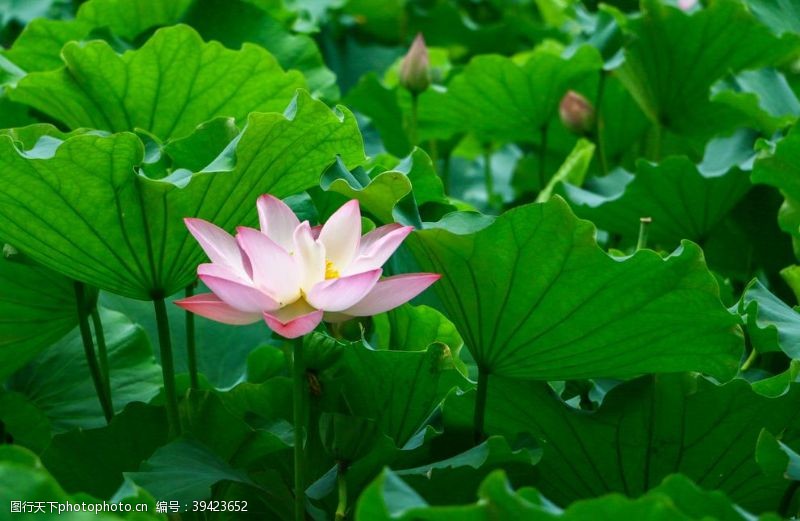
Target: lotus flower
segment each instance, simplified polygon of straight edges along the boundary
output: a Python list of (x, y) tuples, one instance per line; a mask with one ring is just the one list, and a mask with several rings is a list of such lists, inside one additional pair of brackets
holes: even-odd
[(263, 195), (257, 202), (261, 231), (241, 226), (234, 237), (215, 225), (200, 219), (185, 219), (186, 225), (212, 262), (198, 266), (198, 276), (212, 292), (180, 300), (175, 303), (188, 311), (219, 322), (238, 325), (250, 324), (263, 319), (274, 332), (288, 338), (295, 338), (310, 332), (323, 320), (334, 322), (381, 313), (403, 304), (423, 291), (439, 278), (439, 274), (417, 273), (381, 278), (383, 265), (411, 231), (412, 227), (388, 224), (361, 236), (361, 219), (358, 201), (351, 200), (336, 211), (322, 227), (311, 227), (307, 221), (301, 222), (287, 205), (273, 196)]
[(415, 38), (408, 52), (401, 62), (399, 74), (399, 80), (400, 84), (414, 94), (417, 95), (426, 90), (430, 84), (430, 68), (428, 51), (423, 37), (420, 32)]
[(583, 135), (591, 131), (595, 122), (595, 110), (592, 104), (582, 95), (570, 89), (563, 97), (559, 106), (559, 111), (560, 119), (567, 129), (576, 134)]

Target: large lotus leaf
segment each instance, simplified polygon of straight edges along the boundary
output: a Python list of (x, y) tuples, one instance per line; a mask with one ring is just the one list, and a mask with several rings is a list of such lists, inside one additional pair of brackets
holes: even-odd
[(38, 453), (42, 451), (50, 442), (52, 431), (50, 422), (46, 415), (23, 394), (16, 392), (1, 392), (0, 397), (0, 420), (3, 424), (7, 436), (11, 436), (15, 444), (28, 448)]
[(2, 51), (2, 55), (26, 72), (51, 70), (61, 67), (63, 63), (60, 53), (63, 45), (72, 40), (82, 40), (91, 32), (91, 25), (75, 20), (55, 20), (44, 18), (34, 20), (24, 28), (23, 32), (17, 38), (11, 48)]
[(77, 319), (74, 286), (72, 281), (46, 268), (23, 261), (18, 262), (0, 255), (0, 378), (4, 379), (31, 359), (39, 352), (63, 336), (77, 325)]
[(334, 365), (320, 373), (320, 380), (325, 392), (323, 406), (327, 410), (335, 410), (341, 403), (346, 404), (346, 411), (357, 416), (374, 419), (379, 429), (393, 440), (398, 447), (403, 446), (415, 434), (453, 387), (469, 388), (471, 384), (455, 369), (451, 351), (445, 346), (440, 344), (430, 345), (426, 351), (371, 350), (357, 343), (345, 348), (341, 357)]
[(736, 308), (746, 321), (748, 334), (752, 345), (758, 352), (767, 352), (782, 351), (791, 358), (800, 360), (800, 314), (785, 303), (775, 295), (757, 279), (753, 279), (746, 287)]
[(2, 54), (27, 72), (57, 69), (63, 65), (60, 53), (63, 46), (69, 41), (90, 39), (94, 35), (103, 36), (102, 30), (110, 29), (114, 36), (122, 38), (134, 44), (138, 43), (137, 38), (151, 28), (183, 22), (194, 27), (206, 39), (219, 41), (230, 48), (238, 48), (245, 42), (257, 43), (271, 52), (285, 69), (296, 69), (304, 74), (312, 91), (332, 100), (339, 96), (335, 75), (326, 67), (316, 43), (309, 36), (291, 34), (284, 26), (282, 18), (273, 5), (242, 0), (180, 0), (173, 2), (158, 0), (89, 0), (81, 5), (74, 20), (62, 20), (36, 19), (26, 26), (11, 48)]
[(798, 49), (798, 40), (794, 34), (779, 38), (752, 16), (740, 0), (721, 0), (713, 2), (706, 8), (690, 14), (657, 0), (642, 0), (642, 17), (630, 19), (623, 29), (632, 38), (625, 51), (625, 63), (617, 70), (617, 74), (651, 120), (673, 131), (694, 134), (700, 134), (718, 127), (722, 112), (709, 101), (710, 87), (719, 79), (732, 72), (779, 63)]
[[(78, 427), (99, 427), (106, 423), (89, 373), (80, 334), (77, 329), (36, 357), (27, 367), (15, 374), (9, 382), (9, 388), (25, 395), (46, 414), (56, 432), (63, 431)], [(101, 309), (100, 317), (102, 321), (108, 350), (111, 389), (114, 408), (118, 413), (131, 401), (148, 401), (157, 395), (162, 384), (161, 371), (154, 359), (152, 347), (144, 330), (119, 313)]]
[[(245, 374), (248, 354), (256, 348), (268, 343), (270, 339), (270, 330), (261, 322), (246, 326), (234, 327), (197, 316), (194, 323), (195, 332), (195, 345), (198, 369), (210, 384), (218, 388), (229, 388), (241, 380)], [(147, 331), (149, 338), (158, 339), (157, 323), (151, 303), (101, 292), (100, 301), (105, 307), (124, 313)], [(178, 374), (188, 372), (184, 310), (172, 304), (175, 299), (184, 297), (184, 292), (167, 298), (167, 308), (171, 333), (175, 369)], [(196, 293), (207, 292), (202, 286), (197, 289)], [(268, 346), (267, 349), (278, 352), (274, 347)], [(161, 354), (156, 352), (157, 358)]]
[(180, 20), (187, 10), (196, 0), (174, 0), (167, 2), (160, 0), (90, 0), (81, 4), (75, 18), (91, 27), (107, 27), (117, 36), (131, 40), (147, 29), (158, 26), (171, 24)]
[[(492, 436), (483, 442), (463, 452), (442, 460), (411, 468), (405, 468), (396, 472), (400, 476), (424, 497), (439, 504), (455, 503), (468, 503), (473, 499), (481, 481), (491, 472), (501, 468), (512, 480), (517, 485), (530, 481), (531, 467), (537, 463), (541, 456), (541, 448), (527, 446), (523, 443), (518, 446), (511, 446), (506, 438), (499, 436)], [(459, 483), (458, 487), (449, 486), (453, 483)], [(533, 446), (532, 440), (524, 440)]]
[(284, 116), (279, 114), (252, 114), (245, 129), (217, 159), (203, 171), (193, 174), (182, 170), (164, 179), (154, 180), (134, 172), (143, 159), (143, 145), (134, 134), (124, 133), (108, 136), (86, 135), (72, 137), (62, 142), (51, 155), (43, 157), (33, 151), (21, 152), (9, 137), (0, 137), (0, 179), (6, 188), (0, 195), (0, 228), (5, 239), (36, 260), (64, 274), (111, 292), (143, 300), (174, 294), (194, 280), (195, 266), (204, 258), (182, 222), (183, 217), (199, 216), (231, 231), (238, 225), (253, 225), (256, 219), (254, 202), (263, 192), (283, 197), (313, 186), (324, 169), (339, 153), (347, 165), (354, 165), (363, 160), (363, 146), (355, 121), (348, 111), (338, 114), (302, 93)]
[(134, 472), (126, 472), (125, 476), (161, 500), (177, 500), (183, 505), (191, 505), (193, 501), (209, 499), (211, 486), (223, 480), (234, 481), (255, 486), (244, 471), (235, 469), (204, 446), (196, 442), (180, 439), (160, 448)]
[(296, 69), (303, 73), (313, 94), (321, 96), (327, 100), (336, 100), (339, 96), (339, 89), (336, 82), (336, 76), (326, 65), (321, 52), (313, 38), (305, 34), (294, 34), (287, 29), (275, 7), (280, 5), (284, 2), (268, 2), (248, 0), (195, 0), (182, 21), (196, 28), (206, 39), (219, 41), (230, 48), (239, 48), (244, 42), (251, 42), (262, 46), (275, 56), (285, 69)]
[[(471, 234), (462, 214), (452, 214), (430, 229), (420, 230), (406, 240), (423, 269), (444, 275), (434, 287), (479, 367), (487, 374), (512, 377), (547, 380), (610, 377), (624, 378), (650, 372), (703, 371), (726, 380), (735, 374), (742, 347), (738, 320), (721, 305), (717, 284), (704, 263), (701, 249), (688, 241), (666, 260), (647, 249), (625, 259), (613, 259), (598, 247), (594, 238), (594, 228), (589, 222), (577, 219), (562, 198), (554, 198), (546, 203), (526, 205), (503, 214), (491, 225)], [(462, 231), (455, 229), (456, 219), (462, 220)]]
[(745, 71), (725, 81), (720, 82), (711, 89), (716, 93), (712, 96), (712, 101), (724, 103), (739, 111), (752, 122), (749, 126), (757, 128), (763, 131), (765, 135), (769, 135), (795, 121), (800, 113), (800, 103), (783, 74), (773, 68), (765, 68), (753, 71)]
[(734, 167), (721, 175), (704, 173), (685, 157), (669, 157), (658, 165), (642, 160), (638, 162), (635, 176), (619, 170), (606, 177), (594, 179), (582, 188), (567, 184), (561, 185), (561, 191), (572, 204), (577, 215), (592, 221), (600, 228), (635, 241), (640, 227), (640, 217), (652, 217), (652, 222), (647, 233), (651, 242), (671, 249), (683, 239), (703, 242), (718, 223), (731, 211), (750, 188), (749, 173)]
[(61, 51), (65, 66), (59, 70), (29, 73), (8, 93), (11, 99), (28, 105), (62, 122), (72, 129), (85, 127), (116, 131), (143, 129), (163, 139), (188, 135), (198, 124), (218, 116), (228, 116), (243, 120), (252, 111), (281, 111), (305, 83), (301, 74), (295, 71), (284, 72), (273, 56), (259, 46), (245, 45), (239, 51), (232, 51), (215, 42), (205, 43), (194, 30), (186, 26), (177, 26), (158, 30), (141, 48), (118, 55), (107, 42), (68, 43)]
[[(81, 510), (81, 505), (101, 503), (99, 499), (82, 494), (72, 496), (66, 493), (44, 466), (36, 455), (25, 449), (15, 445), (3, 445), (0, 449), (0, 500), (10, 508), (10, 501), (27, 501), (28, 507), (20, 513), (11, 513), (10, 517), (25, 520), (49, 516), (68, 521), (110, 521), (133, 518), (133, 516), (120, 516), (110, 512)], [(134, 498), (120, 498), (120, 503), (130, 503), (131, 512), (135, 511), (137, 504), (143, 504), (151, 512), (155, 512), (155, 505), (152, 498), (140, 495)], [(136, 512), (135, 519), (139, 521), (145, 521), (162, 519), (159, 515)], [(67, 508), (68, 505), (79, 510), (59, 512), (58, 508)], [(37, 503), (42, 503), (43, 510), (37, 511)]]
[(770, 150), (763, 150), (753, 168), (752, 179), (753, 183), (762, 183), (778, 188), (784, 196), (785, 200), (778, 217), (779, 226), (792, 237), (795, 253), (800, 258), (800, 164), (797, 160), (800, 155), (800, 126), (795, 126), (787, 136), (782, 139)]
[[(452, 519), (468, 521), (484, 521), (488, 519), (523, 519), (531, 521), (549, 521), (562, 519), (566, 521), (615, 521), (623, 519), (646, 521), (698, 521), (712, 519), (723, 521), (742, 521), (754, 518), (733, 503), (722, 493), (704, 490), (682, 475), (670, 475), (662, 483), (639, 498), (629, 498), (619, 494), (612, 494), (594, 499), (575, 502), (563, 510), (544, 497), (534, 488), (524, 487), (515, 491), (503, 471), (498, 470), (488, 475), (479, 488), (477, 502), (461, 505), (430, 504), (396, 473), (386, 469), (364, 491), (356, 506), (356, 519), (375, 521), (446, 521)], [(761, 520), (777, 521), (778, 517), (768, 516)]]
[(800, 481), (800, 455), (778, 439), (767, 430), (762, 430), (758, 439), (756, 453), (756, 458), (759, 464), (767, 475), (778, 475), (794, 481)]
[(582, 47), (569, 58), (562, 58), (560, 47), (544, 46), (534, 51), (521, 62), (494, 54), (475, 57), (460, 74), (451, 80), (446, 91), (430, 90), (420, 96), (419, 117), (421, 134), (425, 137), (448, 137), (460, 133), (472, 132), (482, 141), (511, 141), (534, 142), (538, 140), (541, 130), (556, 113), (558, 105), (564, 93), (576, 83), (602, 68), (602, 59), (596, 50), (588, 46)]
[(421, 226), (419, 207), (427, 203), (448, 204), (440, 178), (436, 174), (431, 160), (423, 150), (415, 148), (410, 155), (399, 161), (393, 159), (375, 165), (369, 173), (362, 168), (350, 172), (341, 160), (334, 164), (321, 176), (320, 187), (327, 192), (326, 197), (317, 196), (317, 207), (324, 207), (323, 213), (328, 213), (350, 199), (358, 199), (361, 207), (383, 223), (400, 222), (408, 225)]
[(77, 429), (54, 436), (50, 444), (41, 455), (43, 463), (66, 491), (72, 493), (80, 491), (104, 498), (109, 498), (123, 482), (122, 472), (136, 470), (141, 462), (147, 458), (159, 447), (168, 441), (168, 427), (164, 408), (151, 406), (140, 403), (132, 403), (121, 413), (115, 416), (108, 426), (91, 429)]
[[(795, 385), (784, 396), (769, 398), (756, 393), (746, 381), (738, 379), (721, 386), (694, 374), (648, 376), (622, 384), (608, 393), (599, 409), (590, 413), (572, 408), (559, 400), (545, 384), (503, 378), (489, 379), (486, 432), (514, 437), (517, 433), (528, 433), (538, 439), (543, 448), (543, 458), (534, 469), (540, 475), (535, 484), (551, 499), (560, 504), (613, 492), (634, 496), (642, 494), (672, 473), (682, 473), (704, 488), (722, 491), (743, 507), (759, 511), (772, 510), (777, 506), (786, 486), (781, 478), (765, 476), (755, 460), (756, 441), (762, 428), (783, 433), (783, 440), (790, 444), (800, 438), (800, 419), (795, 412), (800, 388)], [(444, 404), (446, 424), (472, 428), (472, 394)]]
[(786, 32), (795, 33), (800, 33), (800, 4), (792, 0), (748, 0), (747, 3), (750, 9), (764, 24), (768, 26), (779, 35)]

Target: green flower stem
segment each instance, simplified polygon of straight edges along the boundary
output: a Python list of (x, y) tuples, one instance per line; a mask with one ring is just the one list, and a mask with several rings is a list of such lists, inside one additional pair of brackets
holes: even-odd
[(605, 147), (605, 123), (602, 114), (602, 102), (605, 90), (607, 71), (602, 70), (600, 73), (595, 109), (596, 113), (595, 128), (594, 132), (595, 136), (595, 143), (597, 147), (601, 170), (604, 175), (608, 174), (609, 170)]
[(450, 195), (450, 182), (451, 156), (449, 151), (443, 156), (442, 174), (441, 172), (442, 182), (444, 187), (444, 191), (446, 195)]
[(757, 359), (758, 353), (756, 349), (752, 349), (750, 353), (740, 369), (743, 372), (749, 369), (755, 361)]
[(651, 160), (655, 162), (660, 162), (661, 157), (661, 153), (663, 134), (663, 129), (661, 124), (662, 123), (658, 122), (653, 125), (652, 129), (651, 156)]
[(417, 145), (417, 136), (418, 114), (418, 95), (414, 93), (411, 93), (411, 112), (409, 128), (409, 138), (410, 144), (412, 148)]
[(156, 319), (157, 323), (162, 372), (164, 384), (166, 407), (170, 433), (171, 435), (176, 436), (180, 435), (181, 430), (175, 382), (175, 376), (171, 340), (168, 317), (164, 297), (158, 297), (153, 300)]
[(473, 419), (474, 437), (475, 444), (481, 443), (485, 439), (484, 426), (484, 422), (488, 390), (488, 383), (489, 373), (484, 369), (479, 367), (476, 399)]
[(648, 232), (649, 226), (652, 222), (652, 218), (648, 217), (640, 217), (640, 225), (636, 251), (643, 249), (647, 247)]
[(540, 130), (540, 150), (539, 173), (539, 180), (540, 190), (543, 190), (546, 186), (547, 182), (546, 177), (547, 172), (546, 169), (546, 161), (548, 150), (548, 124), (544, 124)]
[(491, 144), (487, 143), (484, 147), (483, 159), (485, 188), (487, 195), (487, 200), (490, 207), (494, 208), (496, 204), (496, 195), (494, 189), (494, 182), (491, 161), (492, 150), (491, 149)]
[(91, 311), (91, 316), (98, 353), (99, 367), (103, 381), (104, 391), (106, 395), (113, 415), (113, 402), (110, 379), (110, 366), (107, 346), (102, 323), (96, 304)]
[(106, 420), (109, 423), (113, 416), (113, 410), (107, 395), (106, 395), (102, 377), (94, 350), (94, 346), (89, 321), (89, 314), (87, 311), (85, 295), (85, 287), (83, 283), (76, 281), (74, 285), (79, 322), (79, 326), (85, 355), (95, 390)]
[(340, 463), (337, 475), (338, 495), (338, 503), (335, 515), (336, 521), (341, 521), (346, 518), (347, 506), (347, 491), (346, 466)]
[(305, 474), (304, 441), (307, 419), (305, 412), (307, 385), (303, 348), (303, 336), (294, 340), (293, 345), (293, 361), (292, 365), (293, 377), (293, 412), (294, 434), (294, 478), (295, 500), (295, 521), (303, 521), (305, 517)]
[[(199, 385), (197, 364), (196, 345), (195, 322), (195, 314), (186, 310), (185, 315), (185, 331), (186, 339), (187, 361), (190, 379), (190, 385), (192, 389), (198, 389)], [(194, 295), (194, 282), (185, 288), (185, 297), (188, 298)]]

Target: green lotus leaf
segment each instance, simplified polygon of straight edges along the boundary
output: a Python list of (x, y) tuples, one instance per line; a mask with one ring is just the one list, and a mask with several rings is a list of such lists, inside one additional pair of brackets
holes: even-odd
[[(365, 489), (356, 507), (356, 518), (380, 521), (444, 521), (451, 519), (478, 521), (489, 519), (523, 519), (533, 521), (616, 521), (622, 519), (633, 519), (645, 521), (699, 521), (710, 519), (729, 521), (743, 521), (755, 518), (730, 501), (725, 495), (718, 492), (704, 490), (680, 474), (669, 476), (659, 485), (639, 498), (629, 498), (617, 493), (576, 502), (563, 510), (554, 504), (534, 488), (524, 487), (514, 490), (511, 481), (502, 470), (497, 470), (488, 475), (479, 488), (477, 502), (458, 505), (430, 504), (396, 472), (386, 469)], [(760, 517), (764, 521), (778, 521), (776, 516)]]
[(73, 284), (71, 280), (41, 266), (28, 262), (11, 260), (4, 255), (0, 255), (0, 324), (0, 379), (4, 379), (24, 365), (41, 351), (62, 337), (77, 325), (78, 318)]
[(244, 45), (241, 50), (232, 51), (215, 42), (205, 43), (194, 30), (186, 26), (175, 26), (159, 30), (139, 49), (118, 55), (107, 42), (67, 43), (61, 52), (66, 67), (57, 70), (29, 73), (9, 93), (10, 99), (30, 106), (62, 122), (72, 129), (87, 127), (117, 132), (138, 129), (146, 130), (164, 140), (186, 136), (200, 123), (219, 116), (233, 117), (243, 121), (250, 112), (281, 111), (305, 83), (301, 74), (295, 71), (284, 72), (273, 56), (258, 46)]
[(421, 95), (419, 101), (420, 135), (425, 138), (445, 138), (461, 133), (474, 133), (480, 141), (507, 141), (537, 142), (542, 130), (556, 114), (558, 105), (565, 92), (583, 79), (596, 73), (602, 66), (602, 59), (594, 48), (587, 46), (581, 47), (569, 58), (562, 57), (561, 47), (545, 45), (518, 60), (496, 55), (484, 55), (474, 58), (461, 73), (450, 81), (445, 92), (430, 90)]
[(794, 34), (779, 38), (757, 20), (740, 0), (721, 0), (713, 2), (706, 8), (689, 14), (658, 0), (642, 0), (642, 17), (631, 18), (622, 29), (632, 39), (625, 51), (625, 61), (616, 73), (652, 121), (675, 132), (702, 135), (724, 127), (723, 122), (727, 116), (721, 107), (709, 102), (710, 88), (715, 82), (730, 73), (779, 63), (797, 52), (800, 41)]
[[(41, 501), (43, 508), (41, 512), (36, 511), (36, 506), (23, 512), (12, 517), (27, 518), (44, 517), (48, 515), (74, 521), (87, 521), (94, 519), (101, 521), (114, 521), (134, 518), (130, 516), (122, 516), (111, 512), (67, 511), (58, 512), (57, 508), (78, 507), (87, 503), (98, 504), (101, 499), (81, 494), (69, 495), (42, 464), (37, 456), (24, 448), (14, 445), (3, 445), (0, 449), (0, 490), (4, 501), (8, 503), (13, 500), (37, 504)], [(135, 520), (148, 521), (162, 519), (157, 515), (146, 512), (155, 512), (154, 498), (138, 493), (136, 497), (119, 497), (113, 502), (130, 503), (131, 512), (135, 512), (136, 505), (144, 505), (148, 511), (135, 513)], [(56, 510), (51, 510), (51, 503), (55, 504)]]
[[(86, 428), (98, 427), (106, 424), (88, 369), (80, 334), (77, 329), (40, 354), (27, 366), (14, 375), (8, 382), (9, 389), (23, 394), (48, 417), (54, 432), (62, 432), (79, 427)], [(100, 315), (103, 325), (108, 352), (112, 398), (115, 411), (121, 412), (128, 403), (135, 401), (147, 402), (158, 394), (162, 384), (160, 367), (156, 364), (150, 343), (144, 330), (119, 313), (101, 309)]]
[[(642, 495), (673, 473), (682, 473), (705, 489), (721, 491), (742, 507), (758, 512), (774, 510), (787, 487), (782, 477), (765, 476), (755, 459), (757, 438), (762, 429), (783, 433), (783, 441), (791, 445), (800, 439), (800, 420), (795, 412), (800, 389), (795, 383), (789, 392), (775, 399), (757, 394), (745, 380), (737, 379), (720, 386), (698, 375), (676, 374), (643, 377), (617, 386), (607, 394), (599, 409), (591, 412), (575, 409), (559, 400), (546, 384), (504, 378), (490, 379), (487, 404), (486, 433), (514, 438), (519, 433), (531, 434), (543, 447), (543, 457), (533, 470), (539, 474), (535, 485), (549, 498), (560, 505), (613, 492), (635, 497)], [(450, 400), (444, 406), (446, 426), (471, 429), (472, 395)]]
[(625, 378), (648, 372), (703, 371), (722, 379), (729, 379), (736, 373), (743, 346), (737, 319), (722, 306), (716, 281), (706, 268), (700, 248), (688, 241), (665, 260), (647, 249), (625, 259), (612, 259), (596, 245), (593, 225), (576, 218), (562, 198), (554, 198), (546, 203), (521, 206), (502, 215), (478, 232), (465, 227), (463, 214), (451, 214), (431, 228), (416, 232), (406, 241), (423, 269), (443, 274), (434, 288), (480, 369), (486, 374), (530, 379), (551, 380), (605, 377)]
[(785, 303), (775, 295), (757, 279), (753, 279), (746, 287), (736, 308), (746, 321), (748, 334), (754, 349), (760, 352), (783, 352), (792, 359), (800, 360), (800, 314)]
[(754, 183), (760, 183), (779, 188), (785, 200), (778, 217), (778, 222), (782, 230), (791, 235), (796, 256), (800, 257), (800, 165), (797, 160), (800, 150), (800, 126), (795, 126), (787, 135), (770, 148), (762, 150), (760, 155), (754, 166), (751, 178)]
[(193, 282), (195, 269), (204, 257), (181, 221), (186, 217), (201, 217), (232, 231), (235, 226), (255, 224), (255, 199), (265, 192), (282, 198), (315, 185), (323, 169), (339, 154), (348, 165), (354, 166), (363, 160), (363, 146), (354, 119), (345, 108), (338, 114), (302, 93), (284, 115), (252, 113), (244, 130), (213, 163), (197, 174), (178, 170), (165, 179), (150, 179), (134, 171), (143, 161), (143, 146), (138, 137), (129, 133), (101, 136), (88, 134), (72, 137), (60, 143), (51, 156), (39, 157), (35, 149), (21, 152), (10, 138), (0, 136), (0, 181), (8, 188), (0, 194), (0, 231), (6, 240), (38, 261), (70, 277), (111, 292), (143, 300), (171, 295)]
[(794, 481), (800, 481), (800, 455), (778, 439), (767, 430), (762, 430), (757, 441), (756, 456), (757, 461), (766, 474), (781, 476)]
[(103, 32), (110, 30), (114, 37), (138, 46), (138, 38), (150, 29), (180, 23), (191, 25), (207, 40), (216, 40), (230, 48), (239, 48), (246, 42), (258, 44), (273, 54), (284, 69), (296, 69), (304, 73), (311, 91), (328, 99), (339, 98), (335, 75), (325, 66), (321, 53), (313, 39), (306, 35), (291, 34), (284, 26), (285, 14), (275, 9), (276, 5), (239, 0), (182, 0), (166, 2), (159, 0), (89, 0), (80, 5), (75, 20), (52, 20), (44, 18), (35, 19), (26, 27), (10, 49), (2, 53), (26, 72), (53, 70), (63, 65), (60, 52), (63, 46), (69, 42), (97, 38), (108, 39), (108, 34)]
[(570, 202), (578, 216), (592, 221), (600, 228), (635, 242), (640, 228), (640, 217), (651, 217), (652, 221), (648, 228), (649, 243), (668, 248), (675, 247), (683, 238), (702, 243), (744, 196), (750, 188), (749, 173), (737, 168), (732, 168), (721, 175), (717, 172), (704, 172), (685, 157), (670, 157), (657, 165), (643, 160), (638, 161), (636, 174), (632, 175), (622, 170), (617, 170), (608, 176), (589, 181), (584, 188), (563, 184), (559, 190)]
[(209, 500), (211, 487), (222, 480), (233, 481), (256, 486), (243, 470), (236, 470), (200, 443), (186, 440), (177, 440), (158, 449), (151, 457), (144, 461), (136, 472), (126, 472), (124, 476), (162, 500), (177, 500), (183, 505), (191, 505), (193, 501)]

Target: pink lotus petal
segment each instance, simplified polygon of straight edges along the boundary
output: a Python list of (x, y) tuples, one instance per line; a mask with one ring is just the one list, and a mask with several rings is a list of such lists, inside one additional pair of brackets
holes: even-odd
[(263, 317), (268, 326), (276, 333), (287, 338), (296, 338), (312, 331), (321, 322), (323, 315), (323, 311), (314, 309), (301, 299), (290, 305), (275, 311), (268, 312), (264, 312)]
[(359, 254), (341, 274), (346, 275), (357, 273), (381, 267), (395, 251), (406, 237), (413, 231), (413, 227), (396, 225), (387, 225), (374, 230), (362, 237), (361, 246), (359, 250)]
[(361, 235), (361, 221), (359, 204), (357, 200), (351, 200), (336, 211), (323, 226), (320, 232), (319, 240), (325, 247), (326, 256), (336, 269), (345, 269), (353, 259), (358, 251)]
[(299, 224), (299, 220), (289, 206), (279, 199), (269, 194), (264, 194), (257, 201), (257, 206), (261, 231), (287, 251), (291, 251), (293, 243), (293, 234), (295, 229)]
[(253, 269), (253, 279), (255, 286), (262, 289), (278, 302), (279, 306), (283, 306), (296, 300), (300, 297), (300, 273), (295, 259), (277, 243), (260, 231), (251, 228), (239, 227), (236, 239), (240, 247), (249, 259)]
[(344, 314), (355, 316), (369, 316), (381, 313), (399, 306), (415, 297), (426, 289), (442, 276), (438, 274), (426, 273), (415, 273), (395, 276), (386, 278), (377, 282), (371, 292), (358, 303), (347, 309), (343, 310)]
[(223, 229), (211, 223), (201, 219), (191, 218), (185, 218), (184, 221), (188, 229), (198, 242), (209, 258), (214, 263), (224, 265), (238, 272), (245, 273), (243, 257), (235, 239)]
[(304, 221), (296, 229), (294, 233), (294, 256), (296, 260), (300, 274), (300, 286), (307, 294), (318, 283), (325, 280), (326, 260), (324, 246), (313, 238), (311, 228), (308, 222)]
[(232, 325), (245, 325), (254, 323), (261, 319), (262, 314), (258, 313), (249, 313), (240, 311), (228, 305), (212, 293), (206, 293), (175, 301), (175, 304), (184, 309), (203, 317), (219, 322)]
[(361, 255), (368, 251), (372, 246), (376, 242), (384, 237), (388, 234), (397, 230), (404, 228), (404, 226), (398, 223), (393, 223), (381, 226), (374, 229), (361, 237), (358, 255)]
[(315, 308), (333, 312), (342, 311), (351, 307), (360, 301), (372, 290), (382, 273), (381, 268), (349, 276), (326, 280), (314, 286), (307, 296), (308, 302)]
[(232, 276), (230, 270), (224, 266), (213, 264), (203, 264), (198, 267), (198, 276), (209, 288), (215, 294), (223, 301), (237, 310), (250, 313), (276, 309), (280, 306), (273, 298), (250, 284)]

